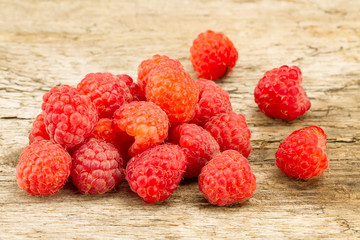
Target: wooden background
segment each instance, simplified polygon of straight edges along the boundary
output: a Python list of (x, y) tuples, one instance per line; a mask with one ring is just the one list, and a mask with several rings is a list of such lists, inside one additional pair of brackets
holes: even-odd
[[(216, 238), (241, 239), (255, 238), (272, 239), (360, 239), (360, 161), (360, 1), (306, 1), (302, 0), (274, 1), (239, 0), (227, 1), (155, 1), (114, 1), (32, 0), (22, 1), (0, 0), (0, 230), (0, 239), (44, 238), (111, 239), (115, 238), (162, 239)], [(242, 204), (225, 207), (211, 206), (202, 196), (195, 181), (184, 181), (171, 198), (160, 204), (147, 205), (123, 182), (117, 190), (100, 196), (81, 195), (71, 185), (67, 185), (57, 195), (49, 197), (33, 197), (17, 187), (14, 174), (19, 155), (28, 142), (28, 134), (33, 120), (40, 111), (42, 95), (55, 85), (68, 84), (75, 86), (89, 72), (127, 73), (136, 79), (138, 63), (156, 54), (163, 54), (180, 60), (188, 72), (196, 78), (189, 59), (189, 49), (194, 38), (207, 28), (223, 32), (233, 41), (239, 52), (239, 59), (232, 73), (217, 84), (229, 91), (234, 110), (246, 116), (252, 135), (253, 150), (249, 158), (258, 186), (253, 198)], [(253, 90), (265, 71), (285, 64), (299, 66), (303, 73), (303, 85), (312, 103), (311, 109), (302, 117), (292, 122), (271, 119), (260, 113), (254, 101)], [(309, 181), (300, 181), (288, 178), (276, 168), (274, 156), (280, 142), (293, 131), (309, 125), (317, 125), (323, 128), (328, 136), (329, 169), (320, 177)]]

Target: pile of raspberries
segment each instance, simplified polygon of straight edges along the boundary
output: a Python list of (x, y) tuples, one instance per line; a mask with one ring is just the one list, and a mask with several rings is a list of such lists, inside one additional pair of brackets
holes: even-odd
[[(250, 139), (251, 133), (243, 115), (233, 111), (228, 92), (219, 87), (214, 81), (223, 77), (233, 69), (238, 58), (238, 52), (229, 38), (222, 33), (207, 30), (197, 36), (190, 49), (190, 60), (199, 79), (195, 80), (187, 73), (179, 61), (166, 56), (156, 55), (141, 62), (138, 68), (137, 83), (128, 74), (116, 75), (109, 73), (89, 73), (74, 87), (68, 85), (56, 86), (44, 95), (40, 113), (33, 123), (29, 138), (29, 145), (24, 148), (16, 168), (17, 184), (31, 195), (54, 195), (68, 182), (72, 182), (82, 194), (102, 194), (112, 190), (122, 181), (126, 180), (132, 190), (146, 203), (154, 203), (163, 201), (169, 198), (184, 178), (197, 178), (200, 191), (211, 204), (222, 206), (245, 201), (253, 196), (256, 186), (256, 179), (247, 160), (252, 150)], [(291, 121), (301, 116), (310, 109), (310, 101), (301, 85), (302, 75), (298, 67), (281, 66), (265, 73), (255, 88), (254, 93), (255, 101), (261, 111), (269, 117)], [(275, 156), (278, 168), (290, 177), (307, 180), (322, 174), (328, 166), (328, 160), (326, 154), (326, 135), (320, 127), (310, 126), (294, 131), (281, 143)]]

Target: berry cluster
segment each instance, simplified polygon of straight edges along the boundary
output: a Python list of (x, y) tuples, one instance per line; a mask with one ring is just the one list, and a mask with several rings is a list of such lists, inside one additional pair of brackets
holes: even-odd
[[(253, 196), (256, 186), (256, 179), (247, 160), (252, 150), (251, 134), (244, 116), (233, 111), (228, 92), (223, 89), (213, 81), (224, 76), (234, 68), (238, 55), (233, 43), (222, 33), (209, 31), (199, 34), (190, 49), (190, 59), (196, 72), (201, 79), (195, 80), (187, 73), (179, 61), (166, 56), (156, 55), (141, 62), (138, 68), (137, 84), (129, 75), (114, 75), (110, 73), (89, 73), (74, 87), (67, 85), (53, 87), (43, 97), (42, 110), (33, 123), (29, 138), (29, 145), (23, 151), (16, 169), (16, 177), (18, 185), (32, 195), (51, 195), (57, 193), (69, 179), (84, 194), (102, 194), (113, 189), (125, 178), (132, 191), (136, 193), (147, 203), (161, 202), (169, 198), (178, 187), (182, 179), (197, 177), (200, 191), (211, 204), (222, 206), (245, 201)], [(305, 92), (300, 85), (302, 80), (301, 71), (296, 67), (283, 66), (267, 72), (256, 87), (254, 95), (260, 110), (268, 116), (290, 121), (304, 114), (310, 107), (310, 103)], [(281, 143), (276, 154), (276, 165), (288, 176), (303, 179), (308, 179), (321, 175), (328, 166), (328, 160), (326, 156), (326, 136), (322, 128), (312, 126), (294, 132)]]

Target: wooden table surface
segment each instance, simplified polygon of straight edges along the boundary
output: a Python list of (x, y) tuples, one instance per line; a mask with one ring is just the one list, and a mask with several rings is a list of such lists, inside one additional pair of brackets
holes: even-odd
[[(114, 1), (110, 0), (100, 1), (46, 1), (34, 0), (22, 1), (0, 0), (0, 239), (44, 238), (111, 239), (117, 238), (160, 239), (214, 239), (218, 238), (239, 239), (257, 238), (270, 239), (353, 239), (360, 238), (360, 9), (360, 1), (310, 1), (298, 0), (278, 1), (244, 0), (222, 1)], [(14, 173), (20, 152), (28, 143), (28, 134), (33, 120), (40, 111), (42, 95), (55, 85), (68, 84), (75, 86), (89, 72), (125, 73), (136, 79), (138, 64), (156, 53), (179, 59), (189, 73), (196, 78), (189, 59), (189, 48), (197, 34), (208, 29), (224, 32), (234, 43), (239, 53), (239, 59), (231, 74), (217, 83), (230, 93), (234, 111), (245, 115), (251, 132), (253, 149), (249, 161), (257, 180), (258, 187), (253, 197), (244, 203), (227, 207), (216, 207), (209, 204), (198, 190), (197, 182), (189, 180), (183, 182), (169, 200), (158, 204), (146, 204), (123, 182), (116, 191), (97, 196), (80, 195), (70, 184), (52, 197), (31, 197), (17, 186)], [(285, 64), (299, 66), (303, 73), (303, 84), (312, 104), (310, 111), (293, 122), (270, 119), (261, 113), (254, 101), (253, 90), (265, 71)], [(327, 147), (330, 166), (321, 177), (307, 181), (291, 180), (277, 169), (274, 156), (280, 142), (293, 131), (309, 125), (318, 125), (324, 129), (328, 137)]]

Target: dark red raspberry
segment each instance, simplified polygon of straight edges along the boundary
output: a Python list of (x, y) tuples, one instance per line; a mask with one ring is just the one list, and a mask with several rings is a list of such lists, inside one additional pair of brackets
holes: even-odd
[(186, 158), (184, 153), (179, 146), (175, 145), (166, 144), (154, 147), (143, 152), (131, 159), (128, 163), (125, 174), (126, 179), (128, 182), (132, 191), (136, 192), (146, 203), (153, 203), (163, 201), (169, 198), (171, 195), (177, 188), (186, 170)]
[(129, 150), (129, 155), (134, 156), (139, 153), (149, 148), (160, 144), (166, 139), (168, 134), (169, 122), (168, 118), (166, 114), (160, 107), (155, 104), (151, 102), (134, 101), (124, 105), (117, 110), (114, 114), (114, 126), (117, 132), (126, 132), (129, 136), (133, 136), (135, 139)]
[(134, 142), (134, 138), (130, 136), (123, 132), (118, 133), (120, 132), (115, 131), (115, 128), (113, 124), (113, 120), (109, 118), (101, 118), (98, 122), (89, 138), (92, 138), (101, 139), (107, 142), (112, 144), (119, 150), (120, 154), (125, 161), (127, 162), (130, 158), (128, 154), (128, 150), (133, 143)]
[(295, 131), (286, 138), (280, 145), (276, 153), (276, 164), (280, 170), (290, 177), (306, 180), (319, 176), (328, 168), (329, 161), (326, 155), (326, 134), (320, 127), (314, 126), (310, 126)]
[(139, 84), (134, 83), (132, 78), (128, 75), (124, 74), (120, 75), (117, 75), (117, 77), (121, 80), (125, 82), (129, 89), (133, 97), (133, 101), (142, 101), (146, 100), (145, 95), (146, 94), (142, 91), (138, 85)]
[(220, 113), (223, 113), (232, 111), (232, 108), (228, 92), (224, 90), (212, 81), (204, 79), (199, 79), (196, 81), (199, 91), (199, 99), (196, 105), (195, 115), (191, 122), (201, 126), (204, 126), (207, 121), (213, 116)]
[(138, 84), (140, 88), (141, 92), (145, 94), (145, 90), (149, 77), (149, 75), (154, 69), (161, 68), (168, 66), (172, 68), (179, 69), (177, 68), (183, 69), (183, 67), (179, 61), (175, 59), (172, 59), (167, 56), (161, 55), (154, 55), (152, 58), (142, 61), (140, 65), (138, 67)]
[(195, 80), (191, 78), (191, 76), (183, 70), (178, 68), (168, 67), (157, 68), (149, 73), (149, 79), (146, 86), (146, 99), (151, 102), (153, 102), (162, 108), (167, 113), (171, 125), (173, 126), (190, 121), (193, 117), (195, 112), (195, 108), (198, 98), (199, 92)]
[(71, 157), (65, 149), (61, 146), (48, 140), (39, 140), (41, 141), (36, 141), (24, 148), (20, 156), (19, 162), (16, 168), (16, 173), (17, 185), (32, 195), (52, 195), (57, 193), (63, 186), (66, 182), (70, 174), (71, 164)]
[(49, 140), (50, 138), (49, 134), (46, 131), (46, 127), (44, 121), (44, 114), (43, 112), (39, 114), (38, 114), (32, 125), (32, 128), (29, 135), (29, 144), (30, 144), (36, 141), (43, 140)]
[(241, 154), (234, 150), (227, 150), (208, 162), (208, 164), (203, 167), (199, 176), (199, 189), (210, 203), (214, 205), (222, 206), (234, 203), (242, 202), (252, 197), (256, 187), (256, 177), (252, 172), (247, 160)]
[(54, 87), (43, 96), (42, 110), (44, 111), (44, 122), (48, 133), (51, 139), (60, 144), (66, 148), (72, 148), (83, 143), (85, 140), (91, 133), (97, 122), (98, 118), (97, 111), (95, 105), (91, 102), (90, 98), (84, 95), (80, 95), (76, 89), (66, 85)]
[(245, 117), (241, 114), (239, 114), (232, 112), (228, 112), (219, 114), (211, 118), (204, 126), (205, 130), (209, 131), (219, 144), (221, 151), (223, 151), (231, 149), (236, 150), (242, 154), (246, 158), (248, 157), (252, 149), (251, 143), (250, 141), (251, 133), (247, 125)]
[(72, 155), (73, 159), (71, 174), (72, 181), (81, 193), (90, 194), (101, 194), (109, 191), (120, 183), (122, 178), (122, 173), (125, 162), (121, 157), (117, 149), (111, 144), (99, 139), (90, 139), (76, 150)]
[(311, 104), (304, 90), (300, 84), (302, 80), (301, 70), (295, 66), (290, 67), (286, 66), (281, 66), (283, 67), (273, 69), (265, 73), (264, 77), (260, 79), (258, 84), (254, 92), (255, 101), (262, 112), (269, 117), (291, 121), (305, 114), (310, 108)]
[(206, 32), (200, 33), (194, 41), (190, 49), (190, 59), (192, 63), (194, 69), (200, 78), (203, 78), (211, 80), (215, 80), (222, 77), (231, 71), (235, 65), (238, 58), (238, 53), (234, 45), (227, 36), (222, 33), (208, 30)]
[(220, 147), (216, 140), (212, 137), (210, 133), (201, 127), (194, 124), (189, 124), (186, 123), (179, 125), (172, 130), (171, 139), (172, 143), (180, 145), (185, 154), (187, 159), (187, 163), (186, 172), (184, 177), (197, 177), (205, 164), (218, 154), (220, 154)]
[(98, 113), (100, 118), (108, 118), (113, 116), (114, 111), (118, 109), (120, 106), (133, 100), (133, 98), (128, 87), (125, 82), (118, 77), (110, 73), (88, 73), (82, 81), (76, 86), (79, 93), (83, 95), (87, 95), (95, 105), (97, 107)]

